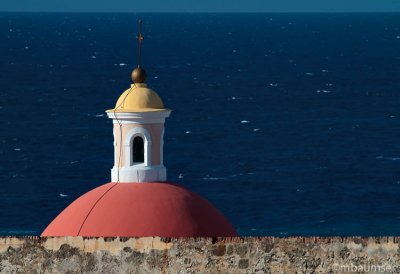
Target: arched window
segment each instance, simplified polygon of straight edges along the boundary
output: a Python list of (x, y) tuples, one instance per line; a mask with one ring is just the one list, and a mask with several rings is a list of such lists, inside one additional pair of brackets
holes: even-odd
[(140, 127), (134, 127), (126, 134), (124, 148), (125, 146), (125, 167), (132, 166), (139, 164), (144, 164), (144, 166), (151, 166), (152, 161), (151, 160), (151, 146), (152, 142), (151, 140), (151, 136), (147, 129)]
[(133, 139), (132, 150), (132, 162), (135, 163), (144, 163), (144, 143), (143, 138), (137, 136)]

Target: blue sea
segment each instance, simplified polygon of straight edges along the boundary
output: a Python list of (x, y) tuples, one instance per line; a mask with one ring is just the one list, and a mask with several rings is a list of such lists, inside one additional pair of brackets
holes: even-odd
[[(148, 84), (163, 98), (165, 105), (174, 110), (166, 124), (165, 147), (164, 154), (169, 180), (181, 184), (208, 199), (228, 217), (241, 235), (400, 235), (400, 14), (142, 14), (144, 36), (142, 64), (148, 74)], [(0, 20), (0, 235), (38, 235), (55, 216), (80, 195), (110, 180), (110, 170), (113, 164), (113, 143), (112, 124), (103, 111), (113, 107), (120, 94), (131, 85), (130, 72), (136, 65), (136, 42), (138, 14), (34, 14), (2, 13)]]

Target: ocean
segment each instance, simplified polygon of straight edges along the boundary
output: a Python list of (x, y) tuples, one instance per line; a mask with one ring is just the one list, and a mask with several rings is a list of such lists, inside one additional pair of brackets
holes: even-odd
[[(173, 111), (166, 124), (164, 157), (169, 181), (179, 183), (205, 197), (224, 213), (243, 236), (342, 235), (400, 235), (400, 13), (367, 14), (189, 14), (142, 14), (144, 37), (142, 63), (148, 74), (148, 83)], [(112, 124), (103, 111), (113, 107), (120, 94), (131, 85), (130, 72), (136, 65), (136, 42), (138, 14), (55, 14), (1, 13), (0, 21), (0, 235), (38, 235), (55, 216), (80, 195), (110, 180), (110, 170), (113, 164), (113, 143)]]

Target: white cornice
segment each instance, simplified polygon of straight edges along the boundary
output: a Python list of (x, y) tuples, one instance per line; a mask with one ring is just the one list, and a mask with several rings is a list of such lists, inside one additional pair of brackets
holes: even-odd
[(169, 117), (171, 110), (162, 110), (164, 111), (144, 112), (107, 112), (107, 116), (112, 119), (113, 119), (113, 123), (117, 123), (119, 122), (123, 124), (146, 124), (163, 123), (165, 122), (165, 118)]

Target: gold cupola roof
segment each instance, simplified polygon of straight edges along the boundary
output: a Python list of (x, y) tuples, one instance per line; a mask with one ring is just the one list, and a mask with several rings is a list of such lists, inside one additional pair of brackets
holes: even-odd
[(107, 110), (107, 112), (144, 112), (161, 111), (166, 110), (162, 101), (158, 94), (152, 89), (148, 88), (147, 84), (143, 83), (133, 83), (131, 87), (121, 94), (116, 104), (114, 109)]

